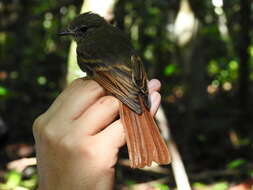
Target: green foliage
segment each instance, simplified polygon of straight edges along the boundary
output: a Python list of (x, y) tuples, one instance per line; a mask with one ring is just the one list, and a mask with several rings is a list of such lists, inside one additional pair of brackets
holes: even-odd
[(37, 175), (32, 175), (34, 176), (30, 176), (32, 177), (26, 180), (22, 180), (20, 183), (20, 186), (28, 189), (33, 189), (37, 186), (38, 182)]
[(38, 175), (34, 174), (27, 179), (23, 179), (23, 177), (22, 173), (18, 172), (14, 170), (11, 170), (5, 174), (5, 181), (4, 183), (0, 183), (0, 189), (3, 190), (14, 190), (18, 189), (27, 190), (35, 189), (37, 185), (38, 181), (37, 176)]
[(248, 173), (249, 177), (253, 177), (253, 170), (249, 170)]
[(200, 182), (196, 182), (194, 183), (193, 184), (193, 188), (197, 190), (202, 190), (203, 188), (203, 190), (207, 189), (214, 190), (227, 190), (229, 186), (227, 182), (219, 182), (209, 185), (210, 184), (205, 184)]
[(19, 190), (17, 189), (24, 190), (28, 190), (35, 189), (37, 185), (38, 181), (37, 179), (37, 175), (35, 174), (33, 174), (30, 178), (26, 179), (23, 179), (22, 173), (18, 172), (14, 170), (10, 170), (12, 171), (7, 172), (5, 176), (5, 181), (4, 183), (0, 183), (0, 189), (3, 190)]
[(208, 71), (210, 75), (214, 75), (218, 73), (219, 72), (219, 68), (218, 64), (216, 60), (211, 60), (209, 63), (208, 67)]
[(157, 184), (153, 186), (156, 188), (158, 189), (156, 190), (170, 190), (170, 189), (167, 185), (163, 184)]
[(213, 190), (227, 190), (229, 186), (227, 182), (221, 182), (216, 184), (215, 184), (212, 189)]
[(227, 61), (222, 58), (221, 60), (211, 60), (208, 65), (208, 72), (210, 76), (217, 80), (222, 84), (227, 81), (230, 82), (234, 82), (236, 81), (238, 77), (238, 73), (239, 63), (235, 60), (233, 60)]
[(126, 180), (125, 183), (128, 187), (130, 187), (135, 184), (136, 184), (136, 182), (132, 180)]
[(10, 171), (10, 172), (6, 174), (6, 187), (8, 187), (10, 189), (17, 187), (20, 183), (21, 182), (22, 174), (18, 172), (14, 171)]
[(2, 86), (0, 86), (0, 96), (4, 96), (7, 95), (7, 91), (8, 92), (6, 88)]
[(168, 76), (174, 75), (177, 69), (177, 66), (175, 64), (171, 64), (167, 66), (166, 65), (164, 72), (165, 75)]
[(236, 169), (241, 166), (245, 164), (246, 162), (246, 160), (242, 159), (238, 159), (234, 160), (230, 162), (227, 164), (227, 168), (232, 169)]
[(47, 81), (46, 77), (42, 76), (39, 76), (37, 79), (38, 84), (41, 85), (45, 85)]
[[(179, 147), (184, 159), (191, 171), (206, 170), (214, 170), (226, 167), (230, 169), (239, 169), (247, 164), (245, 160), (252, 160), (252, 136), (253, 132), (251, 115), (252, 111), (253, 51), (253, 44), (245, 48), (244, 42), (239, 38), (245, 34), (242, 28), (240, 19), (241, 1), (223, 1), (222, 11), (217, 14), (217, 10), (212, 1), (189, 0), (193, 13), (197, 18), (196, 31), (186, 46), (180, 47), (175, 40), (173, 31), (175, 22), (179, 9), (180, 1), (152, 0), (140, 1), (118, 0), (114, 10), (115, 14), (114, 22), (129, 35), (134, 47), (143, 58), (150, 78), (156, 77), (160, 79), (162, 83), (163, 108), (167, 114), (175, 140)], [(0, 12), (1, 18), (0, 29), (0, 117), (4, 119), (8, 125), (7, 142), (26, 141), (33, 142), (31, 127), (35, 117), (44, 112), (62, 90), (66, 74), (66, 66), (68, 55), (69, 40), (65, 38), (60, 40), (56, 34), (62, 29), (78, 14), (82, 1), (66, 1), (45, 0), (41, 1), (0, 1)], [(238, 96), (240, 84), (241, 50), (248, 53), (249, 58), (248, 63), (250, 81), (242, 83), (250, 88), (248, 107), (248, 112), (242, 114), (240, 108), (242, 100)], [(23, 181), (21, 174), (11, 171), (4, 184), (15, 187), (21, 186), (27, 189), (32, 189), (37, 180), (35, 176)], [(234, 149), (229, 136), (230, 128), (235, 128), (240, 133), (236, 138), (239, 146)], [(227, 188), (227, 183), (219, 183), (214, 188), (220, 190)], [(198, 182), (193, 185), (199, 188), (204, 187), (204, 183)], [(252, 176), (252, 171), (244, 169), (242, 173)], [(159, 184), (157, 188), (166, 190), (168, 186)], [(130, 185), (135, 184), (135, 179), (123, 183)], [(222, 33), (226, 27), (228, 33)], [(249, 38), (252, 42), (252, 31)], [(243, 155), (239, 160), (238, 155)], [(232, 161), (227, 164), (228, 160)]]
[[(31, 141), (32, 139), (31, 128), (34, 118), (44, 111), (62, 89), (66, 68), (67, 56), (69, 40), (60, 40), (57, 33), (73, 19), (77, 13), (78, 9), (76, 8), (81, 2), (70, 2), (62, 4), (62, 2), (52, 1), (47, 0), (35, 3), (28, 2), (22, 3), (18, 1), (13, 2), (9, 1), (0, 2), (0, 11), (7, 11), (4, 18), (5, 22), (0, 26), (7, 29), (0, 32), (0, 109), (1, 117), (5, 118), (13, 118), (7, 121), (18, 138)], [(12, 12), (8, 12), (8, 7), (12, 7)], [(23, 111), (25, 106), (26, 112)]]
[(201, 189), (207, 186), (203, 183), (199, 182), (194, 182), (192, 186), (193, 186), (194, 189)]

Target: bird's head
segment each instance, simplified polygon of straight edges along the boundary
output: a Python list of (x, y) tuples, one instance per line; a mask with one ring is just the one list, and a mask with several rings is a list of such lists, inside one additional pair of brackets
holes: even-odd
[(74, 36), (75, 40), (78, 41), (83, 38), (84, 38), (87, 33), (100, 27), (107, 24), (107, 23), (104, 18), (100, 16), (97, 14), (90, 12), (86, 12), (76, 17), (69, 25), (65, 30), (59, 33), (60, 37), (61, 36), (69, 35)]

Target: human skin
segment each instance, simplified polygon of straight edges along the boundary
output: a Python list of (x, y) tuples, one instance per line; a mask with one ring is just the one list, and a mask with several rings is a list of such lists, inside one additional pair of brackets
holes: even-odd
[[(106, 95), (105, 91), (99, 84), (92, 80), (77, 79), (68, 86), (56, 99), (46, 112), (40, 115), (35, 121), (33, 125), (33, 132), (35, 140), (37, 157), (37, 164), (39, 176), (39, 190), (84, 190), (88, 189), (99, 190), (113, 189), (115, 168), (114, 167), (118, 159), (118, 153), (120, 148), (126, 143), (124, 131), (120, 119), (116, 119), (119, 112), (119, 101), (114, 97)], [(153, 79), (148, 84), (151, 102), (151, 112), (153, 116), (158, 108), (160, 103), (161, 97), (158, 91), (161, 85), (157, 79)]]

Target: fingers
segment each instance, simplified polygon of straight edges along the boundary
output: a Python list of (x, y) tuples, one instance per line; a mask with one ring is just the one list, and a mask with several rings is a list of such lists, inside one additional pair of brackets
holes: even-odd
[(94, 105), (90, 106), (79, 118), (74, 121), (74, 126), (76, 126), (76, 130), (80, 131), (80, 133), (84, 134), (93, 135), (100, 131), (107, 126), (118, 116), (119, 108), (119, 102), (115, 97), (109, 96), (105, 96), (96, 101)]
[(65, 113), (67, 114), (73, 119), (75, 119), (79, 117), (84, 111), (85, 110), (94, 103), (95, 103), (98, 98), (104, 96), (105, 94), (105, 90), (96, 82), (92, 80), (87, 80), (77, 84), (71, 91), (68, 96), (65, 100), (62, 106), (68, 108)]
[(78, 79), (71, 83), (55, 101), (53, 104), (50, 108), (50, 112), (53, 112), (58, 110), (62, 113), (63, 117), (70, 118), (68, 119), (74, 120), (79, 117), (82, 113), (100, 97), (106, 94), (103, 88), (96, 82), (92, 80), (88, 80)]
[(160, 81), (156, 79), (153, 79), (148, 82), (149, 93), (150, 95), (151, 107), (150, 111), (153, 116), (155, 115), (159, 107), (161, 100), (161, 95), (156, 91), (159, 91), (161, 87), (161, 85)]
[(151, 102), (151, 106), (150, 111), (153, 116), (155, 115), (159, 107), (161, 100), (161, 96), (158, 92), (154, 91), (156, 92), (151, 93), (150, 98)]
[(159, 91), (161, 87), (161, 85), (160, 81), (156, 79), (153, 79), (148, 82), (148, 86), (149, 92), (150, 94), (155, 91)]
[[(75, 127), (72, 128), (77, 130), (76, 131), (80, 130), (80, 134), (89, 134), (93, 135), (104, 129), (107, 126), (115, 119), (118, 114), (119, 107), (119, 103), (117, 99), (113, 97), (109, 96), (101, 97), (105, 95), (105, 91), (103, 89), (99, 84), (94, 81), (90, 80), (77, 79), (61, 93), (62, 94), (58, 97), (50, 108), (48, 112), (55, 112), (59, 114), (57, 118), (62, 118), (63, 122), (66, 118), (73, 122)], [(156, 91), (160, 89), (161, 85), (159, 81), (153, 78), (148, 84), (150, 93), (151, 103), (151, 113), (154, 115), (158, 108), (161, 100), (160, 94)], [(54, 114), (47, 114), (51, 117), (55, 117)], [(112, 129), (115, 127), (109, 127), (108, 130)], [(60, 127), (63, 129), (61, 125), (56, 125)]]
[[(114, 122), (107, 127), (96, 135), (99, 139), (103, 139), (103, 143), (106, 147), (107, 143), (110, 147), (112, 145), (116, 147), (114, 148), (119, 148), (123, 146), (126, 142), (124, 130), (122, 123), (121, 124), (120, 120), (118, 120)], [(160, 104), (161, 98), (160, 94), (157, 92), (153, 92), (151, 95), (151, 105), (152, 103), (151, 110), (151, 114), (154, 115), (157, 111)]]
[[(85, 80), (81, 78), (77, 79), (70, 84), (58, 97), (50, 107), (47, 112), (51, 115), (58, 110), (62, 110), (64, 117), (67, 117), (74, 120), (75, 119), (79, 117), (82, 113), (100, 97), (104, 95), (105, 95), (105, 91), (99, 84), (92, 80)], [(160, 81), (156, 79), (153, 79), (148, 83), (149, 93), (151, 93), (160, 89), (161, 85)]]
[(104, 142), (102, 143), (109, 143), (107, 144), (112, 145), (116, 148), (122, 147), (126, 142), (124, 130), (123, 126), (120, 120), (117, 120), (111, 124), (106, 128), (104, 130), (97, 134), (97, 137), (103, 139)]
[[(117, 148), (122, 147), (126, 142), (125, 135), (122, 123), (121, 124), (120, 120), (117, 120), (96, 135), (97, 137), (101, 137), (102, 140), (103, 138), (103, 143), (109, 143), (109, 145), (113, 145)], [(161, 95), (156, 91), (160, 89), (161, 85), (161, 84), (158, 80), (154, 79), (155, 80), (151, 80), (148, 84), (149, 90), (151, 94), (150, 93), (151, 107), (151, 114), (154, 116), (158, 109), (161, 101)]]

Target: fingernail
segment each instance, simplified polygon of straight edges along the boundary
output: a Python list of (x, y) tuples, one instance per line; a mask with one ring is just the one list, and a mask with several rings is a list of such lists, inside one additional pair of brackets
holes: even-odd
[(154, 88), (156, 85), (154, 81), (155, 80), (152, 80), (148, 82), (148, 88)]
[(160, 88), (161, 84), (159, 80), (157, 79), (152, 79), (152, 80), (148, 82), (148, 87), (149, 89)]
[(159, 106), (160, 96), (161, 95), (157, 92), (153, 92), (150, 96), (151, 103), (151, 107), (150, 111), (153, 116), (156, 112)]
[(156, 101), (159, 95), (157, 95), (159, 94), (155, 92), (151, 94), (150, 97), (151, 104), (154, 104)]

